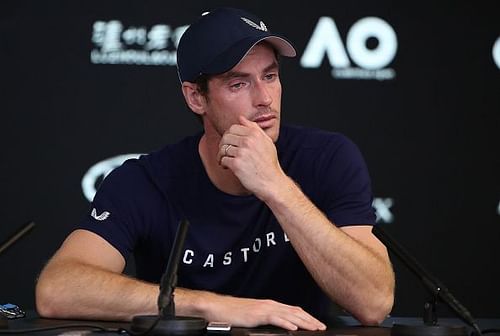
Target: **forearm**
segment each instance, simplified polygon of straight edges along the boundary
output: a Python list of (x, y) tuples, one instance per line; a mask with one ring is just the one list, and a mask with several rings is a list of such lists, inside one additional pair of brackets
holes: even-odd
[(355, 240), (331, 223), (315, 205), (305, 196), (297, 185), (286, 176), (265, 200), (286, 233), (296, 251), (318, 284), (332, 299), (354, 315), (362, 322), (366, 324), (374, 324), (382, 320), (391, 309), (393, 300), (394, 277), (390, 263), (387, 256)]
[(113, 272), (72, 260), (60, 260), (48, 264), (39, 277), (36, 288), (36, 304), (38, 312), (41, 316), (53, 318), (73, 318), (111, 320), (130, 320), (134, 315), (147, 314), (157, 314), (157, 308), (156, 304), (159, 291), (158, 285), (150, 284)]
[[(41, 316), (52, 318), (65, 318), (111, 320), (129, 320), (136, 315), (158, 315), (157, 300), (159, 292), (159, 287), (90, 265), (74, 261), (60, 260), (48, 264), (42, 273), (37, 284), (36, 293), (37, 310)], [(269, 324), (292, 330), (299, 328), (311, 330), (325, 329), (324, 325), (299, 307), (290, 306), (270, 300), (261, 300), (233, 297), (205, 291), (176, 288), (174, 295), (177, 315), (202, 317), (209, 321), (227, 321), (235, 326), (248, 327)]]
[[(158, 315), (157, 301), (159, 290), (158, 285), (150, 284), (133, 279), (126, 276), (73, 260), (59, 260), (51, 262), (46, 266), (39, 278), (36, 289), (36, 303), (39, 314), (44, 317), (55, 318), (91, 319), (108, 320), (129, 320), (136, 315)], [(270, 300), (259, 300), (233, 297), (204, 291), (176, 288), (174, 295), (176, 310), (176, 315), (193, 316), (202, 317), (209, 321), (227, 321), (235, 326), (248, 327), (269, 324), (292, 330), (299, 328), (312, 330), (325, 329), (324, 325), (299, 307), (290, 306)]]

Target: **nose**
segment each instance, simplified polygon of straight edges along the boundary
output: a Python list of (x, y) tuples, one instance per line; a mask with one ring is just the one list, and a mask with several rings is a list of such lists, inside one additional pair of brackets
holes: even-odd
[(254, 98), (254, 102), (256, 106), (270, 106), (273, 100), (272, 96), (270, 93), (270, 88), (267, 86), (270, 84), (263, 82), (265, 81), (256, 81), (254, 87), (254, 95), (253, 93)]

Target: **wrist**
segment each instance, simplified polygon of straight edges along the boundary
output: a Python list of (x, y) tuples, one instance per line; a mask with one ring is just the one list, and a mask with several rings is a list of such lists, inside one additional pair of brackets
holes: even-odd
[(200, 317), (204, 318), (207, 320), (211, 320), (216, 303), (218, 295), (207, 291), (184, 289), (186, 288), (176, 288), (175, 296), (176, 310), (177, 315)]
[(275, 180), (272, 186), (266, 188), (265, 193), (260, 199), (267, 204), (270, 208), (279, 207), (288, 204), (302, 194), (300, 188), (291, 178), (284, 174), (283, 174), (282, 178)]

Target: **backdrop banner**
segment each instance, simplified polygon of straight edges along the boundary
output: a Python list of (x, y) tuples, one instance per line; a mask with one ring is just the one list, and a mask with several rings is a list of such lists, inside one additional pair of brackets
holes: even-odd
[[(297, 50), (297, 58), (281, 60), (282, 121), (344, 133), (358, 145), (366, 160), (373, 183), (374, 205), (379, 223), (452, 291), (476, 317), (498, 317), (498, 246), (500, 238), (500, 23), (497, 6), (480, 1), (470, 2), (312, 1), (303, 4), (286, 1), (254, 1), (241, 7), (260, 16), (268, 28), (291, 39)], [(26, 309), (34, 308), (34, 287), (39, 272), (83, 215), (90, 211), (90, 203), (101, 180), (125, 160), (157, 149), (201, 130), (201, 126), (183, 100), (176, 69), (176, 49), (181, 35), (198, 14), (222, 5), (234, 5), (227, 1), (76, 1), (8, 1), (0, 3), (0, 79), (1, 142), (4, 146), (0, 169), (2, 191), (0, 195), (0, 243), (27, 222), (36, 221), (36, 227), (0, 255), (0, 303), (15, 303)], [(396, 301), (392, 314), (396, 316), (421, 316), (427, 294), (414, 276), (393, 257), (397, 281)], [(437, 315), (452, 316), (444, 306)], [(133, 274), (133, 264), (126, 269)]]

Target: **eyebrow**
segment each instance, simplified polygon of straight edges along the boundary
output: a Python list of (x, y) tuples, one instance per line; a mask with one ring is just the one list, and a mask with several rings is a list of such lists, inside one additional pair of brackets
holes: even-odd
[[(250, 74), (245, 72), (231, 71), (231, 70), (221, 75), (221, 79), (224, 80), (229, 80), (233, 78), (244, 78), (250, 76)], [(276, 60), (269, 65), (264, 68), (262, 72), (265, 73), (270, 71), (279, 69), (279, 66)]]

